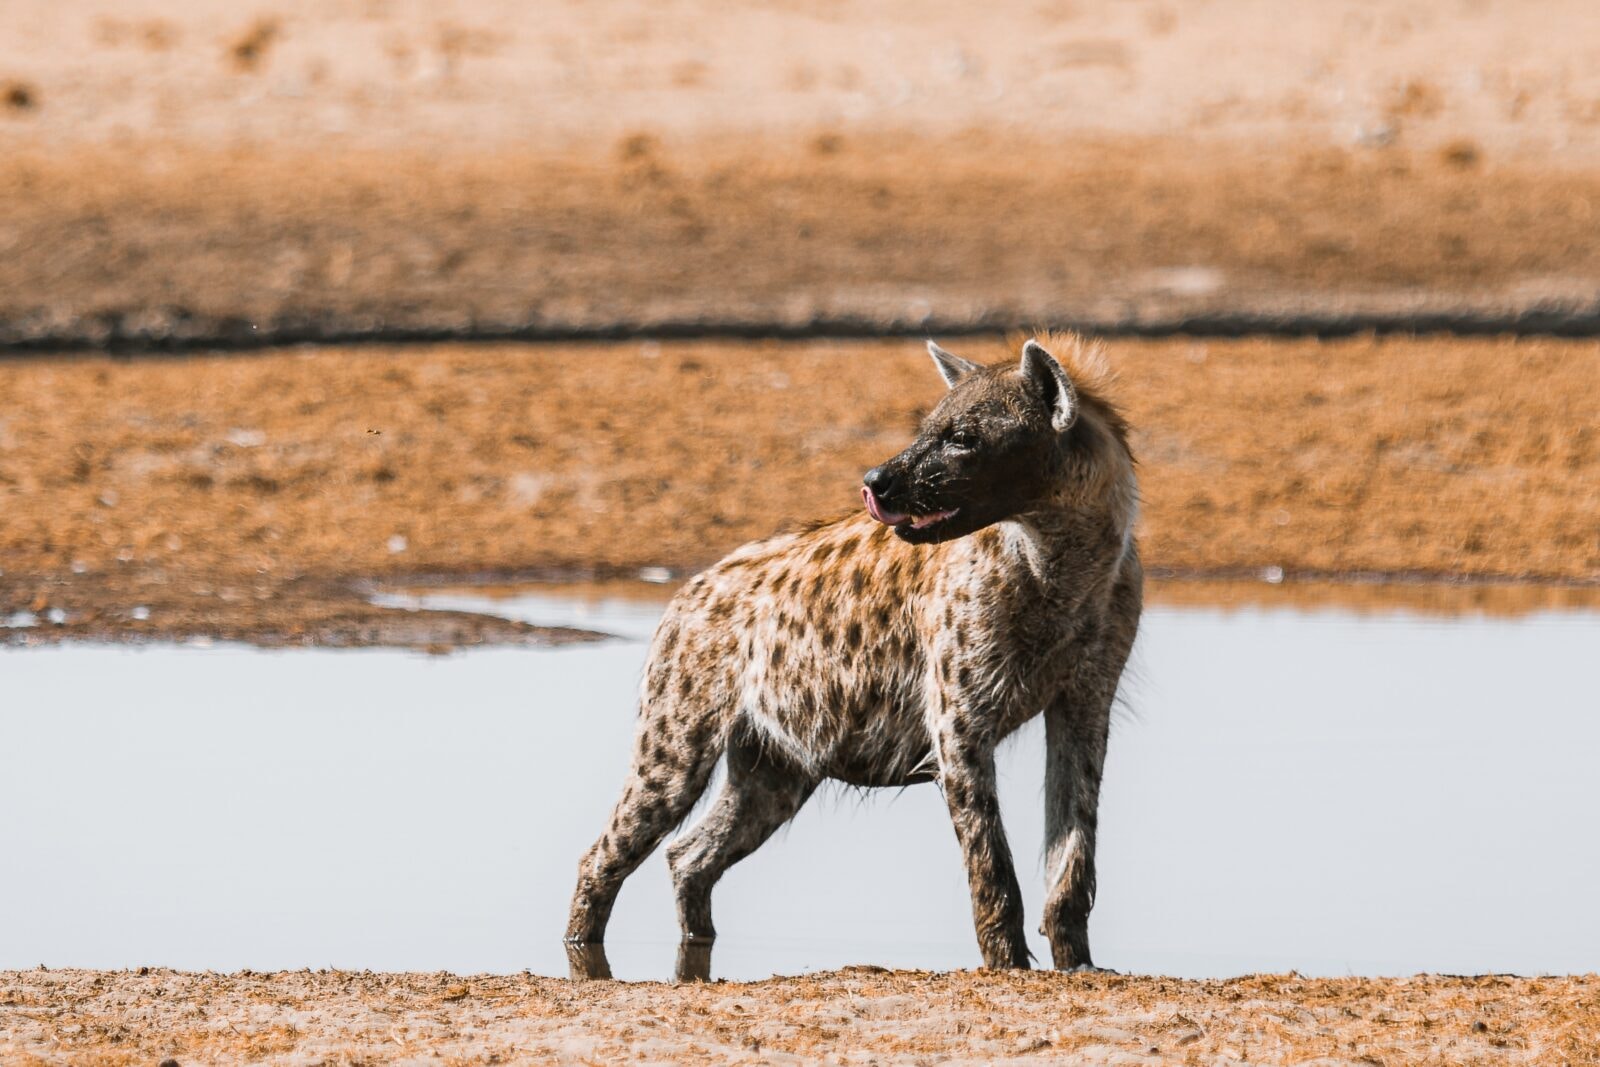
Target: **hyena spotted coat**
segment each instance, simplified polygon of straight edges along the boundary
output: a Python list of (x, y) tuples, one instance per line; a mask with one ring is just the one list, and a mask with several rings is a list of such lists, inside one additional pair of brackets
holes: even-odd
[(1071, 336), (1026, 345), (1019, 358), (983, 367), (928, 344), (948, 391), (907, 449), (865, 474), (861, 513), (747, 545), (690, 581), (669, 605), (649, 652), (630, 777), (603, 833), (581, 862), (566, 939), (576, 946), (600, 944), (620, 884), (691, 810), (725, 752), (727, 781), (701, 821), (667, 848), (685, 944), (714, 938), (709, 895), (721, 875), (788, 822), (826, 778), (872, 788), (935, 780), (942, 788), (966, 864), (979, 948), (988, 967), (1028, 967), (1021, 896), (998, 806), (994, 756), (997, 743), (1039, 713), (1046, 717), (1046, 866), (1049, 888), (1042, 925), (1059, 968), (1092, 968), (1086, 925), (1094, 898), (1097, 807), (1111, 706), (1141, 616), (1142, 574), (1133, 534), (1138, 493), (1126, 424), (1110, 400), (1098, 352)]

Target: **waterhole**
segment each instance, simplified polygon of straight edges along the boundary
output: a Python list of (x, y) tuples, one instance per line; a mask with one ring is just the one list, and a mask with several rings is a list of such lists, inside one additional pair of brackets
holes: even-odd
[[(382, 650), (269, 652), (246, 648), (62, 646), (0, 650), (0, 857), (0, 968), (165, 966), (214, 970), (316, 968), (567, 973), (561, 934), (578, 858), (600, 829), (624, 777), (645, 643), (661, 602), (642, 596), (436, 593), (393, 603), (497, 612), (543, 624), (574, 624), (618, 635), (608, 642), (544, 650), (488, 649), (442, 657)], [(1157, 603), (1148, 610), (1114, 725), (1101, 808), (1098, 902), (1090, 929), (1097, 962), (1119, 970), (1195, 977), (1293, 969), (1306, 974), (1580, 972), (1600, 967), (1600, 915), (1591, 902), (1600, 877), (1600, 611), (1442, 617), (1401, 610), (1222, 609)], [(890, 791), (822, 790), (787, 830), (730, 872), (716, 891), (715, 977), (753, 978), (854, 964), (945, 969), (978, 965), (959, 850), (935, 786)], [(617, 978), (671, 978), (678, 943), (667, 873), (659, 851), (625, 885), (607, 943)], [(1002, 803), (1032, 931), (1042, 903), (1042, 732), (1035, 723), (1001, 751)]]

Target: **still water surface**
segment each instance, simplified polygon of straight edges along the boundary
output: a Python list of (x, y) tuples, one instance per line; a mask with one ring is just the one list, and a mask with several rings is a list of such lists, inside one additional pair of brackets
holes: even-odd
[[(441, 658), (401, 652), (67, 646), (0, 651), (0, 967), (157, 965), (216, 970), (316, 967), (566, 973), (560, 937), (577, 859), (601, 827), (625, 771), (644, 642), (659, 609), (639, 602), (436, 596), (425, 603), (609, 630), (618, 640), (551, 650), (482, 650)], [(1097, 961), (1120, 970), (1199, 976), (1296, 969), (1303, 973), (1584, 972), (1600, 968), (1600, 665), (1600, 612), (1497, 618), (1156, 607), (1148, 610), (1112, 741), (1102, 805), (1099, 900), (1091, 930)], [(728, 874), (716, 893), (716, 977), (748, 978), (856, 963), (947, 969), (977, 965), (961, 859), (940, 796), (927, 784), (902, 791), (819, 793), (790, 828)], [(618, 978), (668, 978), (677, 938), (667, 875), (659, 852), (624, 887), (611, 928), (610, 959)], [(1003, 806), (1034, 927), (1042, 900), (1042, 734), (1035, 725), (1002, 750)]]

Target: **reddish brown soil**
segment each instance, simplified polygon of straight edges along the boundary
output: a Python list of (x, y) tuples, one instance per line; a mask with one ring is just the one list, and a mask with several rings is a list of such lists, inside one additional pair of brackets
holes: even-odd
[(35, 971), (0, 974), (0, 1058), (15, 1064), (149, 1065), (170, 1057), (182, 1065), (263, 1060), (299, 1063), (613, 1063), (635, 1060), (684, 1064), (867, 1063), (1364, 1064), (1543, 1064), (1579, 1067), (1600, 1063), (1600, 985), (1594, 977), (1341, 979), (1260, 976), (1223, 981), (979, 972), (936, 974), (855, 968), (835, 973), (757, 982), (671, 986), (654, 983), (574, 983), (548, 978), (326, 972), (220, 975), (170, 972)]
[[(898, 450), (942, 389), (918, 344), (906, 343), (702, 343), (329, 349), (127, 363), (104, 357), (0, 362), (0, 613), (51, 606), (124, 625), (130, 607), (160, 599), (165, 619), (188, 618), (188, 632), (286, 625), (273, 614), (315, 589), (350, 578), (427, 574), (628, 573), (657, 564), (688, 571), (785, 524), (854, 507), (860, 471)], [(1225, 575), (1281, 568), (1288, 578), (1357, 573), (1594, 582), (1600, 577), (1600, 342), (1395, 340), (1267, 342), (1119, 341), (1110, 345), (1142, 464), (1144, 552), (1156, 572)], [(955, 344), (977, 357), (997, 354), (997, 345)]]
[(1490, 165), (1432, 151), (1112, 139), (1055, 144), (1017, 135), (971, 134), (935, 140), (914, 133), (774, 136), (669, 147), (644, 136), (582, 152), (390, 153), (144, 146), (136, 158), (102, 147), (0, 153), (0, 342), (293, 338), (437, 331), (470, 334), (716, 325), (768, 329), (917, 327), (1074, 321), (1121, 325), (1240, 315), (1260, 322), (1439, 315), (1511, 316), (1540, 308), (1598, 317), (1600, 172), (1505, 160)]

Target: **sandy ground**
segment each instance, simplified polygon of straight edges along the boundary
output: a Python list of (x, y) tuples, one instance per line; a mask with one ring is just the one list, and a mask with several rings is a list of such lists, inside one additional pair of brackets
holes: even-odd
[(142, 972), (39, 971), (0, 973), (0, 1054), (8, 1063), (187, 1064), (258, 1060), (296, 1064), (405, 1062), (599, 1064), (603, 1063), (1098, 1064), (1592, 1064), (1600, 1062), (1600, 985), (1594, 977), (1511, 978), (1306, 979), (1291, 975), (1202, 982), (1139, 977), (1032, 974), (891, 972), (855, 967), (835, 973), (760, 982), (686, 985), (583, 983), (544, 978), (326, 972), (198, 976), (149, 968)]
[(1284, 20), (1272, 3), (1059, 3), (826, 5), (546, 4), (534, 19), (508, 0), (438, 3), (275, 1), (244, 8), (217, 0), (23, 0), (8, 7), (0, 69), (0, 343), (176, 342), (702, 328), (872, 330), (1074, 321), (1123, 326), (1480, 317), (1594, 329), (1600, 313), (1600, 14), (1592, 3), (1315, 3)]
[[(704, 342), (286, 350), (269, 354), (127, 361), (104, 357), (0, 361), (0, 614), (61, 612), (64, 626), (10, 631), (11, 638), (263, 631), (280, 640), (332, 639), (341, 610), (372, 616), (352, 595), (351, 578), (632, 576), (646, 566), (692, 572), (739, 544), (794, 522), (855, 508), (861, 471), (898, 451), (942, 388), (916, 341), (768, 343)], [(1135, 430), (1144, 498), (1140, 531), (1148, 563), (1157, 575), (1327, 577), (1600, 582), (1600, 342), (1544, 340), (1357, 339), (1344, 341), (1115, 341), (1108, 347)], [(982, 358), (1002, 352), (997, 343), (970, 341), (955, 348)]]
[(755, 130), (884, 127), (942, 132), (972, 128), (1030, 129), (1061, 139), (1092, 133), (1273, 140), (1289, 129), (1325, 143), (1376, 143), (1398, 139), (1426, 146), (1469, 134), (1494, 154), (1596, 160), (1600, 136), (1600, 14), (1585, 0), (1422, 0), (1386, 5), (1334, 0), (1299, 6), (1289, 19), (1273, 0), (1235, 0), (1194, 6), (1162, 0), (997, 0), (978, 9), (955, 0), (891, 0), (876, 4), (610, 0), (541, 4), (536, 15), (516, 0), (130, 0), (12, 0), (0, 49), (0, 79), (28, 88), (30, 100), (12, 107), (7, 136), (52, 144), (170, 139), (222, 145), (275, 141), (328, 142), (365, 147), (604, 143), (646, 127), (673, 138)]

